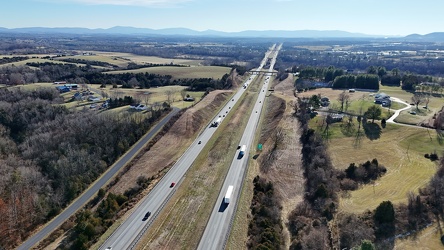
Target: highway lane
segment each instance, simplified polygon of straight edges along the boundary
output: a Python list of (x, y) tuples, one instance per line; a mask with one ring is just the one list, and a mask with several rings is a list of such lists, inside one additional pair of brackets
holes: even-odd
[[(251, 114), (248, 122), (241, 139), (239, 145), (246, 145), (247, 147), (245, 154), (242, 158), (239, 159), (239, 150), (237, 150), (233, 158), (230, 168), (216, 202), (211, 215), (199, 244), (198, 249), (203, 250), (212, 249), (223, 249), (228, 238), (231, 227), (231, 224), (236, 210), (236, 206), (242, 186), (243, 180), (247, 167), (249, 155), (248, 153), (253, 145), (254, 134), (256, 130), (266, 95), (271, 74), (265, 80)], [(223, 202), (226, 191), (230, 185), (234, 186), (234, 189), (230, 203), (228, 205)], [(278, 52), (282, 45), (279, 45), (276, 49), (273, 45), (273, 57), (271, 60), (269, 72), (272, 72)]]
[(20, 250), (27, 250), (39, 242), (61, 225), (65, 221), (75, 213), (79, 209), (83, 207), (99, 190), (102, 187), (139, 151), (173, 116), (179, 112), (179, 108), (174, 108), (172, 112), (171, 112), (165, 117), (139, 141), (106, 172), (95, 182), (93, 183), (91, 187), (82, 194), (61, 213), (44, 226), (41, 230), (36, 233), (16, 249)]
[[(132, 213), (102, 245), (99, 249), (105, 249), (108, 247), (115, 249), (132, 249), (146, 230), (147, 230), (153, 221), (180, 185), (181, 180), (202, 149), (213, 135), (218, 127), (209, 127), (209, 123), (208, 125), (173, 166), (157, 184), (149, 194), (141, 200)], [(214, 118), (212, 122), (218, 118), (222, 118), (222, 122), (231, 109), (241, 97), (246, 90), (246, 88), (241, 87), (232, 97)], [(269, 55), (270, 51), (266, 52), (264, 59), (258, 69), (261, 69), (265, 64)], [(248, 86), (254, 80), (256, 76), (252, 75), (244, 84)], [(147, 212), (151, 212), (151, 216), (145, 221), (141, 220)], [(174, 187), (170, 187), (172, 182), (178, 183)], [(201, 141), (200, 145), (197, 141)]]

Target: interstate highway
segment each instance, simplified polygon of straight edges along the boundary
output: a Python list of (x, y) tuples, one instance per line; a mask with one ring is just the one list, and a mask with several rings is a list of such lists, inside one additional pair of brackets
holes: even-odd
[[(245, 155), (238, 160), (239, 150), (237, 150), (233, 158), (230, 168), (216, 202), (211, 215), (199, 244), (198, 249), (203, 250), (212, 249), (224, 249), (231, 227), (231, 222), (234, 217), (236, 205), (239, 197), (248, 162), (249, 152), (252, 146), (254, 136), (259, 120), (270, 79), (267, 77), (261, 89), (245, 130), (241, 139), (239, 145), (246, 145), (247, 149)], [(230, 185), (234, 186), (231, 202), (228, 205), (223, 202), (224, 196), (226, 191)], [(274, 50), (274, 54), (270, 66), (269, 72), (272, 72), (278, 52), (282, 46), (280, 45)]]
[[(168, 172), (156, 185), (150, 193), (142, 199), (132, 213), (102, 245), (99, 249), (105, 250), (108, 247), (112, 247), (112, 249), (132, 249), (140, 238), (163, 208), (175, 191), (180, 185), (180, 181), (199, 154), (202, 149), (210, 139), (217, 128), (207, 126)], [(232, 107), (236, 104), (246, 90), (242, 86), (239, 89), (213, 119), (214, 122), (220, 116), (223, 122), (226, 115), (230, 112)], [(271, 51), (275, 47), (273, 46), (265, 55), (264, 59), (258, 69), (259, 71), (264, 66)], [(253, 75), (244, 83), (248, 85), (257, 77)], [(142, 221), (143, 217), (148, 211), (152, 214), (146, 221)], [(172, 182), (178, 183), (174, 188), (169, 188)], [(197, 143), (201, 140), (201, 144)]]

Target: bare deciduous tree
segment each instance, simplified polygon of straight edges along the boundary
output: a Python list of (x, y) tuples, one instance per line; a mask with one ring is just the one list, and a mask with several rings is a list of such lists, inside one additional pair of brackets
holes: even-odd
[(424, 99), (422, 95), (418, 94), (414, 94), (411, 99), (412, 103), (414, 103), (416, 107), (417, 111), (418, 109), (418, 105), (424, 102)]
[[(344, 111), (344, 104), (347, 105), (348, 105), (349, 100), (350, 102), (350, 97), (348, 93), (345, 90), (339, 95), (338, 100), (341, 104), (341, 108), (340, 110), (341, 112)], [(348, 109), (348, 106), (347, 107)]]
[(185, 101), (185, 97), (187, 96), (187, 91), (184, 89), (180, 91), (180, 93), (183, 101), (184, 99)]
[(167, 102), (170, 106), (174, 101), (174, 97), (176, 93), (177, 92), (172, 89), (167, 89), (166, 91), (165, 89), (165, 94), (167, 98)]

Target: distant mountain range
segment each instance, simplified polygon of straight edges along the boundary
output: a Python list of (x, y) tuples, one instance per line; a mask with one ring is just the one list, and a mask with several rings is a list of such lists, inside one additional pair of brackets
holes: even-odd
[(147, 28), (139, 28), (131, 27), (118, 26), (106, 29), (71, 28), (55, 28), (37, 27), (19, 28), (9, 29), (0, 27), (0, 32), (17, 33), (32, 33), (37, 34), (52, 33), (75, 34), (110, 34), (133, 35), (172, 35), (195, 36), (206, 36), (229, 37), (260, 37), (269, 38), (273, 37), (290, 38), (316, 38), (329, 37), (333, 38), (346, 37), (384, 37), (380, 36), (368, 35), (360, 33), (354, 33), (336, 30), (327, 31), (311, 30), (297, 30), (293, 31), (277, 30), (264, 30), (262, 31), (250, 30), (238, 32), (225, 32), (213, 30), (200, 31), (184, 28), (151, 29)]
[[(101, 34), (132, 35), (164, 35), (169, 36), (173, 35), (190, 36), (199, 36), (228, 37), (242, 37), (275, 38), (383, 38), (388, 36), (380, 35), (371, 35), (360, 33), (354, 33), (337, 30), (296, 30), (292, 31), (284, 30), (249, 30), (237, 32), (227, 32), (212, 30), (200, 31), (184, 28), (151, 29), (149, 28), (140, 28), (121, 26), (116, 26), (111, 28), (105, 29), (71, 28), (67, 27), (56, 28), (38, 27), (16, 28), (10, 29), (0, 27), (0, 33), (17, 33), (40, 34), (82, 34), (86, 35)], [(388, 38), (402, 38), (407, 40), (436, 41), (436, 40), (444, 42), (444, 32), (437, 32), (424, 35), (413, 34), (404, 37), (394, 36)]]

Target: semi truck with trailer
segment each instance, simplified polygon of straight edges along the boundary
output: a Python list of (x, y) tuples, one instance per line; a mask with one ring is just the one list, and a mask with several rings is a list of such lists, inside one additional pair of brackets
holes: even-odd
[(231, 184), (228, 188), (226, 193), (224, 197), (224, 203), (229, 204), (231, 200), (232, 195), (234, 187)]
[(213, 127), (218, 127), (216, 126), (220, 125), (221, 121), (221, 118), (220, 117), (216, 119), (217, 120), (213, 122)]

